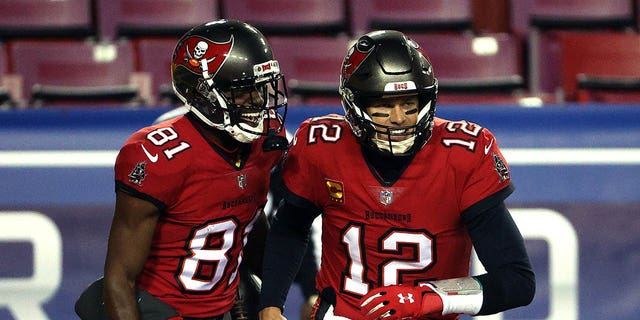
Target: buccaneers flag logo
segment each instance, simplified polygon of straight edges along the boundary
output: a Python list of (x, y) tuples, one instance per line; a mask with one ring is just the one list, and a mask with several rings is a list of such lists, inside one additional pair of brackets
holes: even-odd
[(174, 63), (178, 65), (183, 65), (195, 73), (202, 73), (201, 63), (204, 61), (207, 65), (207, 69), (212, 76), (218, 71), (226, 59), (233, 45), (233, 36), (226, 42), (217, 42), (198, 36), (192, 36), (182, 41), (176, 53), (176, 57), (174, 57)]
[(348, 79), (367, 57), (372, 51), (374, 45), (367, 39), (359, 40), (357, 44), (352, 47), (345, 58), (342, 69), (342, 75), (344, 80)]

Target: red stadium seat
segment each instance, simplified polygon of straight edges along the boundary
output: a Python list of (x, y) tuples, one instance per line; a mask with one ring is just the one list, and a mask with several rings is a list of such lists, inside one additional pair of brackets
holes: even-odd
[(345, 0), (336, 0), (332, 1), (322, 0), (277, 0), (273, 1), (253, 0), (223, 0), (224, 18), (241, 20), (253, 25), (266, 35), (292, 35), (313, 34), (334, 35), (348, 32), (348, 22)]
[[(640, 103), (640, 79), (636, 78), (631, 79), (622, 79), (615, 81), (606, 78), (603, 83), (596, 85), (583, 83), (578, 87), (577, 100), (584, 103), (592, 102), (609, 103), (619, 103), (623, 104), (628, 103), (632, 103), (636, 104)], [(593, 83), (593, 79), (589, 81)]]
[(66, 38), (75, 37), (80, 38), (95, 35), (95, 28), (91, 8), (91, 0), (59, 0), (55, 1), (47, 0), (2, 0), (0, 3), (0, 38), (7, 39), (16, 38), (35, 37), (39, 38), (48, 37), (57, 37)]
[(338, 92), (341, 65), (350, 43), (348, 37), (325, 37), (319, 36), (297, 37), (275, 36), (269, 38), (275, 58), (279, 61), (281, 69), (286, 79), (288, 88), (291, 105), (302, 103), (308, 105), (335, 105), (340, 103)]
[(511, 2), (512, 24), (512, 31), (522, 35), (526, 34), (530, 26), (545, 30), (546, 29), (591, 29), (624, 28), (633, 26), (634, 22), (633, 11), (633, 0), (566, 0), (560, 1), (538, 0), (520, 0)]
[(636, 0), (635, 2), (635, 6), (636, 10), (635, 9), (636, 15), (636, 24), (637, 22), (636, 28), (639, 29), (640, 29), (640, 0)]
[(11, 72), (22, 75), (24, 82), (24, 96), (30, 100), (29, 105), (35, 107), (43, 106), (106, 105), (120, 106), (145, 104), (150, 95), (150, 82), (148, 78), (135, 73), (133, 45), (126, 41), (98, 44), (87, 41), (49, 41), (19, 40), (9, 43), (9, 53), (11, 57)]
[(154, 36), (180, 36), (191, 28), (202, 23), (220, 18), (218, 0), (192, 0), (188, 1), (180, 0), (96, 0), (100, 36), (104, 38), (111, 39), (124, 36), (129, 37)]
[(560, 87), (560, 56), (558, 39), (555, 31), (562, 30), (620, 30), (635, 27), (633, 0), (612, 0), (608, 1), (594, 0), (569, 0), (559, 1), (537, 0), (520, 0), (512, 2), (512, 31), (527, 38), (529, 59), (527, 63), (529, 72), (528, 76), (531, 92), (556, 92)]
[(392, 1), (384, 0), (351, 0), (351, 17), (353, 33), (357, 36), (372, 30), (381, 29), (393, 29), (406, 32), (449, 31), (459, 31), (470, 30), (472, 26), (471, 0), (444, 0), (430, 1), (396, 0)]
[(429, 57), (434, 67), (435, 74), (439, 81), (439, 100), (445, 102), (515, 102), (525, 89), (525, 79), (522, 66), (522, 53), (519, 40), (511, 34), (502, 33), (479, 36), (463, 33), (465, 34), (408, 34), (408, 36), (420, 44)]
[(142, 38), (136, 41), (137, 60), (138, 62), (137, 71), (149, 73), (151, 77), (152, 87), (152, 94), (157, 100), (157, 105), (175, 105), (179, 104), (177, 98), (172, 90), (170, 67), (173, 51), (179, 38)]
[[(5, 45), (0, 42), (0, 109), (5, 108), (11, 107), (16, 105), (17, 101), (20, 97), (16, 96), (20, 92), (15, 92), (15, 87), (12, 91), (12, 85), (10, 79), (11, 75), (8, 74), (8, 59)], [(19, 81), (16, 85), (21, 86), (21, 82)]]
[(620, 102), (640, 102), (640, 64), (638, 60), (640, 56), (640, 35), (636, 33), (610, 32), (563, 32), (559, 34), (561, 47), (561, 71), (562, 87), (567, 100), (584, 102), (593, 101)]

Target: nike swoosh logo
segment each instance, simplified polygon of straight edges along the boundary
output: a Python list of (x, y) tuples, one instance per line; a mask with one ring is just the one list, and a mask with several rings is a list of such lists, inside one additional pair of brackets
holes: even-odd
[(158, 158), (158, 154), (156, 153), (155, 155), (151, 155), (149, 151), (141, 144), (141, 146), (144, 152), (151, 162), (153, 163), (157, 162)]
[(484, 147), (484, 151), (485, 155), (488, 154), (489, 150), (490, 150), (492, 145), (494, 141), (495, 140), (491, 140), (490, 144)]

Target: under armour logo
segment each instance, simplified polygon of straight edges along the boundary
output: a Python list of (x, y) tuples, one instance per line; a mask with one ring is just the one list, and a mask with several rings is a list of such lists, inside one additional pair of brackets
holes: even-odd
[(407, 299), (409, 302), (410, 303), (414, 303), (415, 301), (413, 298), (413, 294), (409, 292), (407, 296), (404, 296), (400, 293), (397, 295), (399, 299), (399, 303), (400, 303), (404, 304)]

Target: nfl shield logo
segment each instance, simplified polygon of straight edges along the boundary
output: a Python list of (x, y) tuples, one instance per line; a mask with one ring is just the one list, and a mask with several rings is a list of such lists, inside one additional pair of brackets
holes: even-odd
[(390, 205), (393, 201), (393, 194), (391, 191), (387, 190), (383, 190), (381, 191), (380, 192), (380, 198), (379, 198), (381, 203), (386, 206)]
[(247, 179), (245, 174), (242, 174), (237, 177), (238, 185), (238, 187), (242, 190), (244, 190), (246, 187), (247, 182), (246, 179)]

